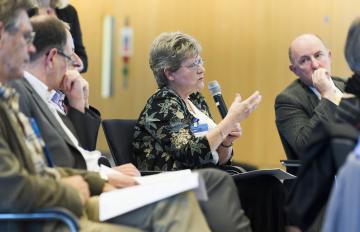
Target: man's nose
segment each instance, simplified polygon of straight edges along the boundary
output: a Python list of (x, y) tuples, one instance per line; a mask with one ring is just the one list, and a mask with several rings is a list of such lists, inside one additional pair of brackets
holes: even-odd
[(31, 54), (36, 52), (36, 48), (33, 43), (29, 43), (28, 46), (28, 53)]
[(74, 68), (76, 68), (80, 73), (84, 67), (83, 63), (80, 57), (74, 52), (73, 54), (74, 60)]
[(206, 70), (203, 64), (200, 64), (198, 67), (198, 73), (204, 73)]
[(313, 57), (311, 57), (311, 64), (313, 69), (318, 69), (320, 65), (319, 61)]

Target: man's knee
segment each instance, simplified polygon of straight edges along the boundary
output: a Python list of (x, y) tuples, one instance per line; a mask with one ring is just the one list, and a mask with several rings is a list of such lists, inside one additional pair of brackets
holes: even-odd
[(199, 173), (203, 178), (205, 182), (205, 185), (209, 188), (211, 183), (211, 186), (224, 185), (232, 186), (236, 187), (235, 186), (233, 179), (227, 172), (221, 170), (210, 168), (206, 168), (208, 169), (202, 169), (198, 170)]

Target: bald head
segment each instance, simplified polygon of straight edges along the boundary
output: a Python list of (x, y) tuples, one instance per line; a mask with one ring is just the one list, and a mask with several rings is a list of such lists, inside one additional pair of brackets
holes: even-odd
[(331, 53), (326, 47), (323, 41), (317, 36), (313, 34), (302, 34), (294, 39), (290, 45), (289, 50), (289, 57), (291, 64), (289, 67), (292, 72), (305, 84), (311, 86), (313, 85), (312, 78), (313, 72), (318, 69), (322, 68), (326, 69), (328, 73), (331, 73)]
[(288, 53), (290, 62), (293, 64), (294, 60), (293, 57), (294, 49), (298, 51), (298, 50), (302, 50), (308, 46), (310, 42), (311, 43), (316, 43), (320, 45), (323, 49), (327, 49), (325, 44), (320, 37), (314, 34), (302, 34), (294, 39), (291, 43), (289, 47)]

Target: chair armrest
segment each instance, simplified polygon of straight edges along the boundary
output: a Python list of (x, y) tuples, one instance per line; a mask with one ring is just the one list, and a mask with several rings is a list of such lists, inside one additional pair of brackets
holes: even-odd
[(49, 209), (44, 209), (29, 213), (0, 213), (0, 221), (14, 221), (35, 220), (41, 220), (45, 219), (56, 220), (63, 222), (69, 228), (70, 232), (76, 232), (78, 231), (80, 227), (76, 216), (68, 210), (61, 208), (51, 208)]
[(301, 164), (300, 160), (280, 160), (280, 162), (283, 166), (288, 167), (300, 167), (301, 165)]

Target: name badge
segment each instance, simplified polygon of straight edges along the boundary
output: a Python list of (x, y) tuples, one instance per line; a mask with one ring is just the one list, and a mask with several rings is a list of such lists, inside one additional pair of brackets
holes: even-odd
[(196, 125), (192, 125), (191, 127), (191, 130), (194, 134), (203, 132), (207, 132), (208, 130), (208, 125), (206, 124), (200, 124)]
[(207, 124), (199, 124), (195, 126), (191, 126), (190, 130), (194, 133), (195, 137), (199, 137), (204, 136), (206, 135), (209, 129), (209, 128)]

